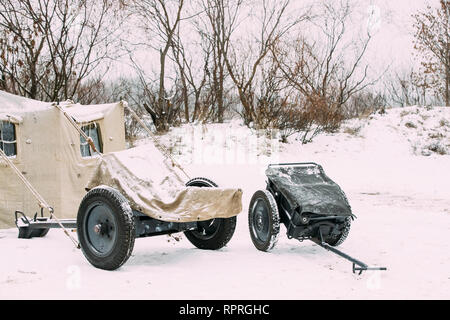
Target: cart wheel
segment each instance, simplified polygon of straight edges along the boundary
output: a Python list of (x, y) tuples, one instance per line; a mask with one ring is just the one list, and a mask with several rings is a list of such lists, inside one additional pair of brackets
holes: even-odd
[(351, 225), (351, 218), (349, 217), (348, 216), (342, 224), (341, 229), (341, 233), (340, 233), (335, 236), (329, 236), (329, 237), (325, 239), (325, 242), (332, 246), (338, 246), (342, 244), (346, 239), (349, 233)]
[[(229, 218), (218, 218), (205, 221), (201, 221), (197, 223), (198, 229), (184, 232), (188, 240), (195, 246), (200, 249), (211, 250), (217, 250), (227, 245), (227, 244), (231, 239), (234, 233), (236, 226), (236, 217)], [(186, 183), (186, 186), (205, 187), (219, 187), (212, 181), (205, 178), (195, 178)]]
[(127, 200), (115, 189), (105, 186), (100, 186), (89, 191), (83, 199), (80, 205), (77, 218), (77, 232), (83, 253), (89, 262), (94, 266), (101, 269), (110, 270), (115, 270), (125, 263), (131, 255), (134, 246), (135, 236), (135, 225), (132, 211)]
[(270, 251), (275, 247), (280, 229), (280, 219), (277, 204), (272, 194), (266, 190), (258, 190), (253, 196), (250, 202), (248, 219), (251, 238), (253, 243), (258, 250), (265, 251)]

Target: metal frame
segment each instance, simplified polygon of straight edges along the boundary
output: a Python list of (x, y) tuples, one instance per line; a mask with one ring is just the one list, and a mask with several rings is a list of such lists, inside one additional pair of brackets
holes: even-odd
[(148, 216), (138, 211), (133, 210), (133, 216), (135, 217), (136, 231), (136, 238), (140, 238), (156, 236), (161, 235), (170, 234), (192, 230), (196, 230), (198, 227), (197, 222), (168, 222), (155, 219)]
[[(136, 231), (135, 238), (141, 238), (176, 233), (191, 230), (197, 230), (197, 222), (168, 222), (155, 219), (148, 216), (138, 211), (133, 210), (133, 215), (135, 219)], [(42, 216), (44, 215), (42, 213), (40, 217), (36, 213), (34, 217), (30, 220), (23, 212), (17, 211), (15, 213), (15, 223), (18, 228), (41, 229), (52, 229), (61, 228), (61, 224), (66, 228), (73, 229), (77, 229), (77, 219), (59, 219), (60, 224), (54, 219)]]
[(287, 163), (271, 164), (267, 165), (270, 167), (277, 166), (292, 166), (309, 165), (314, 165), (320, 167), (322, 166), (314, 162), (298, 162), (296, 163)]
[(66, 228), (77, 228), (76, 220), (72, 219), (62, 219), (56, 220), (51, 218), (44, 217), (41, 209), (41, 215), (39, 218), (36, 213), (34, 217), (30, 220), (24, 213), (19, 211), (15, 211), (15, 223), (18, 228), (43, 229), (61, 228), (61, 225)]

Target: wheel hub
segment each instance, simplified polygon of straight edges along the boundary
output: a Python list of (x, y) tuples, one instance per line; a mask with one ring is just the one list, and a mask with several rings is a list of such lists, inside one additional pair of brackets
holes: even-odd
[(94, 231), (97, 235), (102, 236), (107, 235), (105, 236), (110, 237), (110, 231), (114, 229), (113, 228), (109, 223), (107, 219), (105, 222), (101, 222), (95, 225), (94, 227)]
[(258, 211), (256, 215), (256, 227), (260, 232), (263, 228), (264, 224), (262, 216), (262, 212), (260, 211)]
[(254, 216), (253, 217), (253, 227), (255, 236), (262, 241), (266, 241), (269, 237), (270, 232), (269, 231), (269, 223), (268, 218), (269, 211), (267, 206), (263, 200), (259, 199), (255, 204), (253, 211)]
[(117, 237), (116, 226), (116, 222), (111, 209), (109, 206), (101, 202), (94, 202), (88, 209), (88, 213), (85, 218), (86, 230), (86, 236), (88, 244), (96, 254), (100, 256), (106, 255), (113, 249)]
[(220, 223), (220, 219), (214, 219), (206, 221), (198, 222), (198, 226), (197, 230), (192, 231), (197, 237), (205, 240), (210, 239), (215, 236), (215, 235), (219, 229)]
[(98, 234), (102, 233), (101, 232), (102, 224), (98, 224), (94, 226), (94, 232)]

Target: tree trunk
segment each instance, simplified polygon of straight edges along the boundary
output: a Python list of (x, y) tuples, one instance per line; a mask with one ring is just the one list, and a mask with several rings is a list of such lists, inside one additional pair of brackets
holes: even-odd
[(159, 85), (158, 104), (158, 108), (157, 112), (159, 113), (159, 124), (157, 127), (158, 131), (166, 131), (168, 126), (168, 121), (169, 110), (167, 110), (167, 104), (165, 100), (165, 61), (167, 53), (169, 46), (166, 46), (166, 48), (160, 51), (160, 81)]
[(218, 121), (219, 123), (223, 123), (224, 105), (224, 93), (223, 95), (224, 87), (224, 67), (222, 61), (221, 62), (219, 58), (219, 73), (217, 98), (218, 106)]
[(183, 72), (181, 72), (181, 80), (183, 88), (183, 96), (185, 116), (186, 123), (188, 123), (190, 122), (189, 117), (189, 104), (188, 93), (188, 89), (186, 81), (186, 79)]
[(199, 110), (200, 108), (199, 98), (197, 94), (196, 95), (194, 107), (194, 111), (193, 113), (192, 122), (193, 122), (197, 119)]
[(445, 95), (444, 93), (445, 99), (445, 103), (447, 107), (450, 107), (450, 94), (449, 90), (450, 82), (450, 63), (447, 63), (446, 69), (445, 80), (446, 81), (445, 88)]

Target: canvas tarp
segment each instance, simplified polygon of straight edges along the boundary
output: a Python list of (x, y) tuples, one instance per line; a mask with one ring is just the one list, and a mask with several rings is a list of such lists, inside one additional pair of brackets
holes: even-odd
[(321, 166), (314, 164), (299, 164), (297, 165), (272, 165), (266, 170), (266, 174), (269, 179), (286, 198), (291, 208), (299, 208), (301, 213), (305, 212), (326, 215), (352, 216), (351, 208), (344, 193), (339, 186), (326, 175)]
[(141, 212), (153, 218), (170, 222), (179, 222), (202, 221), (214, 218), (227, 218), (238, 215), (242, 210), (242, 193), (241, 189), (223, 188), (213, 188), (185, 187), (186, 180), (179, 169), (170, 162), (151, 142), (146, 145), (105, 155), (103, 160), (95, 171), (93, 177), (86, 188), (91, 189), (101, 185), (105, 185), (115, 188), (125, 196), (133, 209)]

